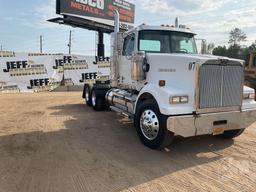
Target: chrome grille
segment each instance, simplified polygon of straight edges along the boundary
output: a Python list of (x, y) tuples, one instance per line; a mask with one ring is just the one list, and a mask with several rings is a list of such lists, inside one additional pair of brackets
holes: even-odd
[(199, 92), (200, 90), (199, 107), (200, 109), (213, 108), (230, 107), (237, 106), (241, 106), (242, 96), (243, 69), (243, 66), (237, 64), (223, 65), (209, 64), (205, 64), (200, 67), (199, 80)]

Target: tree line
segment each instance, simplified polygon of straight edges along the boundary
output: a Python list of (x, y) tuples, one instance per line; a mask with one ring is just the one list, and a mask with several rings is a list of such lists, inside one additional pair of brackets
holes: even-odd
[(247, 60), (247, 58), (250, 52), (252, 51), (256, 51), (256, 41), (254, 42), (249, 46), (242, 46), (241, 43), (246, 41), (247, 40), (247, 36), (246, 35), (241, 29), (238, 28), (232, 29), (229, 34), (229, 45), (227, 46), (221, 46), (215, 47), (214, 44), (209, 44), (208, 47), (208, 51), (209, 49), (211, 50), (213, 55), (224, 56), (238, 59)]

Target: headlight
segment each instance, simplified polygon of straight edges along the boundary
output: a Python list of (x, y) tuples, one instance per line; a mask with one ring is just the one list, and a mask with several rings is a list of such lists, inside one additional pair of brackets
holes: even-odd
[(254, 101), (255, 97), (255, 93), (244, 93), (243, 95), (243, 99), (246, 100), (253, 99)]
[(184, 103), (188, 103), (189, 99), (188, 96), (174, 96), (170, 97), (170, 104), (175, 104)]

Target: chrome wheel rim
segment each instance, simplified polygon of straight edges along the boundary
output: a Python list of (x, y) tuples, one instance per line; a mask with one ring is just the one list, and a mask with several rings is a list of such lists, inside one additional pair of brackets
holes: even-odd
[(92, 93), (92, 104), (95, 108), (96, 104), (96, 96), (94, 90)]
[(159, 121), (157, 115), (153, 112), (155, 111), (150, 110), (146, 110), (141, 114), (140, 121), (140, 128), (142, 132), (143, 135), (149, 140), (154, 140), (158, 136), (159, 130)]

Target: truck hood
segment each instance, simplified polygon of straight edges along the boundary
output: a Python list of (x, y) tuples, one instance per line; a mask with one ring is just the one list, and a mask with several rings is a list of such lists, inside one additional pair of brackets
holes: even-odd
[[(147, 53), (147, 60), (150, 66), (150, 69), (146, 76), (146, 81), (149, 85), (159, 87), (159, 80), (163, 80), (166, 82), (166, 86), (160, 89), (164, 89), (168, 91), (169, 96), (186, 95), (189, 97), (189, 103), (182, 105), (185, 114), (196, 110), (195, 105), (195, 98), (196, 92), (198, 85), (198, 68), (205, 63), (213, 64), (219, 64), (224, 62), (221, 60), (225, 60), (229, 61), (224, 63), (228, 65), (235, 63), (243, 64), (242, 60), (233, 59), (225, 57), (215, 56), (211, 55), (189, 54), (167, 54), (151, 53)], [(165, 101), (169, 99), (166, 97)]]
[(154, 85), (158, 85), (159, 80), (166, 80), (166, 88), (169, 87), (168, 89), (176, 89), (170, 91), (175, 93), (179, 92), (180, 95), (189, 95), (190, 101), (189, 106), (194, 106), (194, 100), (195, 90), (197, 86), (198, 74), (198, 68), (196, 67), (203, 65), (204, 63), (215, 64), (219, 64), (223, 62), (222, 60), (226, 60), (229, 61), (224, 63), (228, 65), (235, 63), (243, 64), (242, 60), (233, 59), (225, 57), (215, 56), (211, 55), (189, 54), (166, 54), (152, 53), (148, 53), (147, 58), (150, 68), (149, 72), (147, 73), (147, 77), (146, 82)]
[(147, 53), (148, 56), (153, 57), (154, 57), (154, 54), (157, 57), (161, 56), (165, 57), (174, 58), (184, 58), (184, 60), (191, 60), (191, 62), (196, 62), (201, 65), (207, 61), (212, 60), (226, 60), (238, 62), (243, 64), (244, 61), (242, 60), (226, 57), (221, 56), (217, 56), (208, 54), (189, 54), (177, 53), (173, 54), (157, 53)]

